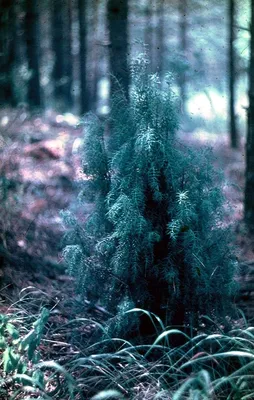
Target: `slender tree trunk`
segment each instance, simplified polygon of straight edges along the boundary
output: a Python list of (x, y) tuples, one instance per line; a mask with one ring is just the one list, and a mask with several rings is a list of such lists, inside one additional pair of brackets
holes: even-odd
[(94, 0), (93, 9), (93, 25), (94, 29), (93, 52), (92, 60), (93, 58), (93, 68), (92, 87), (91, 94), (92, 104), (92, 108), (96, 110), (97, 102), (97, 86), (99, 74), (98, 43), (97, 44), (98, 38), (98, 34), (99, 6), (99, 2), (98, 0)]
[(235, 35), (234, 31), (235, 9), (235, 0), (229, 0), (229, 113), (230, 119), (229, 124), (230, 134), (231, 148), (238, 148), (239, 143), (238, 142), (238, 135), (236, 123), (235, 106), (235, 76), (236, 78), (235, 69), (235, 54), (234, 45)]
[(66, 5), (67, 16), (66, 21), (67, 19), (66, 40), (65, 64), (66, 82), (66, 88), (65, 92), (66, 102), (69, 107), (73, 107), (73, 94), (72, 90), (73, 84), (73, 67), (72, 46), (72, 0), (67, 0), (67, 7)]
[(8, 65), (9, 73), (10, 89), (11, 99), (10, 97), (10, 102), (13, 107), (17, 106), (18, 101), (17, 100), (18, 94), (17, 92), (16, 94), (14, 77), (15, 73), (15, 68), (19, 61), (18, 56), (18, 51), (17, 42), (18, 38), (17, 33), (16, 8), (16, 5), (14, 0), (10, 6), (9, 18), (10, 30), (10, 47)]
[(31, 74), (28, 84), (27, 93), (27, 98), (28, 104), (32, 107), (38, 107), (42, 106), (41, 91), (40, 85), (39, 56), (40, 51), (39, 42), (39, 31), (40, 33), (39, 25), (38, 0), (25, 0), (26, 13), (25, 20), (26, 47), (27, 60), (28, 64), (28, 68)]
[(108, 7), (107, 11), (110, 45), (110, 63), (111, 83), (110, 81), (111, 89), (111, 95), (119, 90), (123, 90), (128, 99), (129, 84), (130, 80), (128, 62), (128, 0), (108, 0)]
[(22, 97), (21, 90), (23, 88), (19, 88), (16, 75), (19, 71), (18, 69), (21, 65), (22, 61), (21, 52), (21, 42), (19, 32), (18, 13), (19, 10), (18, 5), (14, 0), (11, 9), (11, 19), (10, 17), (12, 28), (12, 39), (11, 46), (10, 61), (9, 63), (11, 72), (12, 96), (12, 106), (15, 107), (21, 101)]
[(79, 31), (80, 51), (79, 55), (80, 73), (80, 106), (81, 114), (85, 113), (90, 109), (89, 101), (87, 83), (87, 72), (86, 68), (87, 46), (86, 38), (87, 34), (86, 20), (87, 6), (87, 0), (78, 0), (79, 25)]
[(159, 1), (158, 14), (158, 41), (157, 45), (158, 49), (158, 72), (162, 82), (163, 77), (164, 67), (165, 46), (164, 39), (165, 41), (164, 34), (164, 22), (165, 4), (165, 0), (161, 0)]
[(6, 42), (7, 44), (6, 36), (8, 20), (7, 18), (8, 8), (8, 2), (6, 1), (1, 0), (0, 7), (0, 76), (1, 80), (0, 91), (0, 104), (3, 105), (6, 101), (6, 96), (8, 89), (8, 80), (6, 80), (7, 74), (6, 75), (7, 69), (6, 54)]
[(10, 5), (8, 0), (1, 0), (0, 7), (0, 76), (1, 80), (0, 91), (0, 100), (2, 105), (10, 102), (11, 94), (11, 89), (9, 72), (8, 63), (10, 47), (9, 33), (10, 29), (8, 29)]
[(63, 105), (63, 103), (65, 92), (65, 84), (64, 57), (64, 12), (63, 7), (62, 0), (54, 0), (52, 3), (52, 48), (54, 55), (54, 68), (53, 66), (52, 76), (54, 88), (54, 95), (56, 103)]
[[(180, 47), (181, 51), (184, 61), (185, 62), (187, 50), (187, 0), (179, 0), (179, 16), (180, 18), (179, 29)], [(182, 102), (182, 108), (183, 112), (185, 112), (187, 96), (186, 85), (186, 77), (185, 66), (183, 65), (179, 74), (179, 78), (180, 94)]]
[(54, 55), (54, 65), (52, 73), (52, 77), (54, 86), (54, 95), (57, 106), (63, 109), (69, 108), (73, 106), (72, 91), (73, 78), (72, 41), (72, 5), (71, 0), (54, 0), (52, 3), (52, 48)]
[(150, 62), (150, 66), (149, 71), (152, 72), (153, 70), (154, 65), (153, 54), (153, 37), (152, 18), (153, 14), (152, 10), (153, 2), (152, 0), (148, 0), (146, 4), (146, 22), (144, 40), (146, 46), (147, 56)]
[(14, 71), (16, 63), (19, 62), (18, 54), (17, 41), (17, 26), (16, 9), (16, 5), (14, 1), (2, 0), (0, 3), (0, 76), (1, 80), (0, 91), (0, 102), (3, 104), (7, 103), (15, 107), (17, 104), (17, 98), (15, 90), (14, 77)]
[(245, 179), (246, 177), (245, 190), (245, 220), (248, 227), (251, 231), (254, 231), (254, 0), (251, 0), (251, 42), (250, 55), (249, 78), (249, 98), (248, 121), (248, 128), (246, 148), (246, 172)]

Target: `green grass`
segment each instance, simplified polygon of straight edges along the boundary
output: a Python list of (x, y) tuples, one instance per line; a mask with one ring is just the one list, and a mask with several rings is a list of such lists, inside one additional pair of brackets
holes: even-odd
[[(56, 327), (47, 316), (47, 312), (43, 308), (40, 314), (31, 314), (24, 308), (27, 304), (27, 297), (11, 308), (9, 312), (1, 316), (2, 326), (1, 334), (2, 344), (2, 355), (0, 365), (2, 376), (0, 383), (2, 399), (51, 399), (72, 400), (91, 399), (95, 400), (106, 399), (118, 399), (149, 400), (158, 399), (187, 400), (216, 399), (240, 400), (254, 399), (254, 327), (237, 328), (226, 334), (222, 332), (212, 333), (201, 333), (191, 337), (177, 329), (167, 329), (157, 317), (156, 328), (160, 331), (152, 344), (134, 344), (120, 338), (107, 338), (87, 346), (84, 340), (78, 344), (68, 343), (65, 339), (70, 337), (70, 332), (77, 327), (83, 329), (97, 322), (84, 318), (80, 318)], [(7, 346), (26, 367), (20, 372), (14, 360), (7, 369), (6, 353)], [(63, 349), (66, 357), (60, 357), (53, 351), (55, 347)], [(182, 336), (184, 344), (175, 347), (176, 336)], [(154, 316), (143, 310), (133, 310), (133, 313), (146, 313), (147, 317), (154, 320)], [(99, 328), (103, 330), (103, 326), (98, 324)], [(35, 339), (29, 341), (29, 337)]]
[[(153, 345), (147, 345), (133, 346), (119, 339), (119, 350), (111, 353), (101, 353), (97, 352), (87, 357), (80, 357), (71, 363), (71, 371), (82, 369), (79, 382), (84, 382), (87, 388), (99, 389), (103, 387), (108, 390), (118, 390), (122, 397), (128, 399), (170, 399), (174, 400), (189, 399), (249, 399), (254, 398), (254, 383), (252, 378), (254, 371), (254, 328), (234, 330), (227, 335), (219, 334), (202, 334), (187, 340), (185, 344), (179, 347), (174, 347), (159, 343), (172, 335), (179, 334), (176, 330), (169, 330), (160, 335)], [(103, 343), (97, 343), (99, 349)]]

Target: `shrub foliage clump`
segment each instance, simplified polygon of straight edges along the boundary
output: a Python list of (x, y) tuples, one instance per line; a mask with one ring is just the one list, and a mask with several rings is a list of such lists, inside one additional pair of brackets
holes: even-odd
[(178, 127), (176, 100), (169, 83), (166, 90), (162, 90), (157, 75), (148, 75), (146, 60), (141, 56), (132, 64), (132, 85), (128, 102), (120, 90), (113, 98), (110, 116), (106, 122), (102, 122), (96, 117), (91, 117), (85, 128), (83, 168), (86, 179), (80, 197), (81, 201), (94, 203), (94, 209), (83, 224), (76, 217), (65, 211), (65, 220), (73, 229), (67, 233), (68, 244), (63, 251), (71, 273), (75, 275), (81, 292), (95, 301), (99, 299), (112, 313), (120, 313), (133, 307), (144, 308), (157, 314), (169, 324), (181, 324), (203, 313), (210, 315), (221, 315), (228, 310), (229, 300), (234, 290), (234, 256), (229, 244), (228, 230), (222, 224), (224, 199), (218, 183), (218, 178), (211, 165), (211, 153), (208, 149), (202, 152), (192, 151), (178, 141), (175, 134)]

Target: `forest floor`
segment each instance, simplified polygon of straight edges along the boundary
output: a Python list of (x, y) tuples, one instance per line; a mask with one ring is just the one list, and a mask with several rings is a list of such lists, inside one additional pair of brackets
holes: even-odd
[[(61, 252), (61, 246), (64, 230), (60, 215), (60, 210), (72, 208), (78, 212), (76, 200), (83, 177), (81, 169), (80, 148), (81, 138), (83, 137), (82, 128), (76, 127), (78, 120), (72, 114), (60, 115), (49, 111), (42, 115), (29, 115), (26, 110), (4, 110), (0, 111), (0, 195), (2, 196), (0, 208), (0, 224), (1, 238), (0, 261), (3, 261), (3, 268), (0, 272), (1, 285), (0, 294), (0, 313), (18, 298), (21, 290), (29, 287), (44, 293), (51, 307), (65, 308), (64, 314), (71, 311), (66, 308), (66, 300), (77, 299), (73, 279), (66, 274)], [(226, 223), (233, 223), (236, 236), (236, 243), (239, 261), (254, 261), (254, 238), (247, 234), (243, 222), (244, 156), (244, 142), (238, 151), (230, 149), (227, 135), (216, 136), (204, 132), (197, 135), (180, 132), (180, 139), (189, 145), (199, 148), (205, 145), (212, 146), (216, 157), (215, 166), (224, 172), (227, 184), (223, 188), (231, 208)], [(82, 206), (81, 217), (90, 212)], [(94, 313), (87, 304), (86, 313)], [(103, 310), (98, 309), (99, 318), (103, 317)]]
[[(66, 275), (61, 253), (61, 246), (64, 230), (59, 210), (78, 208), (76, 200), (83, 177), (81, 168), (80, 145), (83, 135), (81, 127), (76, 128), (78, 119), (71, 114), (61, 115), (49, 111), (42, 115), (29, 115), (27, 111), (22, 109), (14, 110), (5, 109), (0, 112), (0, 193), (1, 197), (0, 216), (2, 249), (0, 256), (5, 266), (0, 275), (4, 282), (0, 294), (4, 300), (17, 296), (21, 289), (32, 286), (47, 292), (49, 298), (54, 299), (64, 295), (74, 297), (74, 286), (71, 278)], [(206, 146), (212, 146), (216, 158), (215, 166), (223, 171), (227, 182), (223, 189), (231, 208), (226, 223), (234, 224), (238, 257), (240, 261), (254, 261), (254, 238), (247, 235), (243, 223), (244, 157), (244, 145), (243, 140), (239, 150), (230, 150), (227, 134), (218, 136), (202, 132), (195, 134), (180, 132), (179, 137), (185, 144), (199, 148)], [(81, 216), (90, 211), (83, 206)]]
[[(62, 255), (62, 243), (65, 230), (59, 212), (65, 209), (75, 210), (82, 219), (90, 212), (89, 206), (77, 205), (77, 197), (84, 178), (82, 173), (81, 158), (82, 128), (77, 126), (78, 119), (71, 114), (61, 115), (49, 111), (42, 115), (29, 115), (26, 110), (4, 110), (0, 111), (0, 262), (3, 266), (0, 270), (0, 314), (11, 315), (21, 309), (23, 314), (38, 315), (43, 305), (51, 310), (48, 329), (40, 349), (44, 360), (56, 360), (61, 363), (80, 353), (80, 343), (87, 343), (95, 326), (94, 321), (100, 322), (108, 318), (107, 311), (98, 306), (91, 306), (89, 302), (81, 302), (75, 290), (75, 281), (66, 273)], [(254, 262), (254, 238), (248, 235), (243, 223), (244, 157), (244, 142), (239, 150), (235, 151), (229, 148), (227, 135), (218, 137), (202, 132), (197, 135), (180, 132), (179, 139), (188, 145), (199, 149), (205, 146), (212, 146), (215, 154), (215, 167), (223, 171), (227, 182), (223, 189), (231, 209), (224, 223), (234, 224), (235, 240), (239, 261), (244, 262)], [(82, 318), (92, 322), (84, 324), (79, 322)]]

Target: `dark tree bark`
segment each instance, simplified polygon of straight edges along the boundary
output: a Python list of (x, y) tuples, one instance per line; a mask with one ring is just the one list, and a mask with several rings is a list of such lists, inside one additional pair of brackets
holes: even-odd
[(64, 11), (63, 7), (62, 0), (54, 0), (52, 3), (52, 48), (54, 55), (54, 65), (52, 73), (52, 76), (54, 88), (54, 94), (55, 100), (58, 104), (62, 104), (64, 101), (65, 91), (64, 87), (66, 83), (65, 79), (64, 60)]
[[(182, 55), (185, 63), (186, 54), (187, 50), (187, 0), (179, 0), (179, 18), (180, 16), (179, 29), (180, 47)], [(179, 73), (179, 80), (180, 94), (182, 102), (182, 109), (184, 113), (185, 111), (187, 97), (186, 84), (186, 77), (185, 66), (183, 65)]]
[(89, 110), (89, 99), (87, 87), (87, 73), (86, 69), (87, 53), (87, 44), (86, 40), (87, 34), (86, 20), (87, 6), (87, 0), (78, 0), (79, 25), (79, 31), (80, 51), (79, 55), (80, 73), (80, 106), (81, 114), (83, 114)]
[(14, 107), (16, 106), (18, 101), (17, 96), (15, 92), (14, 75), (14, 70), (16, 63), (19, 63), (18, 41), (17, 30), (17, 24), (16, 5), (14, 1), (2, 0), (0, 3), (0, 77), (1, 81), (0, 88), (0, 100), (1, 104), (9, 104)]
[(110, 81), (111, 89), (111, 95), (119, 90), (123, 90), (128, 99), (129, 84), (130, 80), (128, 62), (128, 0), (108, 0), (108, 6), (107, 10), (108, 22), (110, 45), (110, 63), (111, 83)]
[(57, 106), (59, 106), (64, 109), (73, 105), (72, 92), (73, 77), (72, 56), (72, 7), (71, 0), (54, 0), (52, 3), (52, 47), (54, 55), (54, 65), (52, 73), (52, 76), (54, 84), (54, 95)]
[(99, 67), (98, 50), (97, 37), (98, 33), (99, 11), (99, 2), (98, 0), (94, 0), (93, 5), (93, 19), (94, 35), (92, 56), (93, 64), (93, 74), (92, 79), (91, 102), (92, 108), (96, 110), (97, 100), (97, 85), (99, 78)]
[(1, 104), (4, 104), (8, 95), (8, 90), (9, 90), (8, 86), (7, 73), (6, 75), (7, 70), (6, 53), (7, 49), (6, 48), (6, 42), (7, 44), (6, 36), (8, 20), (7, 14), (8, 12), (8, 2), (6, 1), (1, 0), (0, 7), (0, 76), (1, 80), (0, 91), (0, 100)]
[(40, 30), (39, 25), (38, 0), (25, 0), (25, 6), (26, 10), (25, 23), (26, 51), (28, 66), (31, 76), (28, 82), (27, 93), (27, 99), (29, 106), (34, 107), (41, 107), (42, 103), (40, 83), (39, 58), (40, 49), (39, 44), (39, 34)]
[(9, 23), (10, 3), (8, 0), (2, 0), (0, 4), (0, 76), (1, 80), (0, 91), (0, 98), (1, 104), (9, 103), (12, 93), (11, 89), (9, 71), (8, 67), (8, 63), (10, 51), (10, 39), (9, 35), (10, 31), (8, 28)]
[(18, 93), (16, 92), (15, 83), (15, 67), (20, 64), (20, 58), (18, 38), (17, 32), (18, 28), (17, 23), (17, 6), (14, 1), (13, 1), (10, 7), (10, 16), (9, 21), (10, 19), (11, 34), (10, 45), (9, 60), (8, 65), (9, 63), (10, 83), (10, 87), (11, 95), (10, 102), (13, 107), (16, 107), (18, 103)]
[(73, 107), (73, 94), (72, 90), (73, 84), (73, 67), (72, 46), (72, 0), (67, 0), (67, 4), (66, 9), (67, 14), (66, 18), (67, 22), (66, 29), (65, 28), (66, 35), (65, 64), (66, 84), (66, 88), (65, 92), (66, 102), (69, 107)]
[(161, 0), (159, 1), (158, 12), (158, 19), (159, 23), (158, 26), (158, 41), (157, 46), (158, 68), (158, 72), (161, 79), (162, 81), (164, 69), (165, 44), (164, 46), (164, 22), (165, 4), (165, 0)]
[(248, 227), (253, 233), (254, 229), (254, 0), (251, 0), (251, 43), (250, 54), (249, 77), (249, 98), (248, 121), (248, 128), (246, 148), (246, 172), (245, 177), (246, 181), (245, 186), (245, 220)]
[(235, 66), (235, 51), (234, 46), (235, 34), (234, 30), (235, 20), (235, 0), (229, 0), (229, 116), (230, 120), (229, 121), (230, 136), (231, 148), (238, 148), (239, 142), (237, 128), (236, 124), (235, 105), (235, 79), (236, 75)]
[(148, 0), (146, 4), (146, 13), (145, 11), (146, 17), (146, 22), (144, 40), (146, 47), (147, 56), (150, 63), (150, 67), (149, 70), (150, 72), (154, 72), (154, 64), (153, 43), (153, 31), (152, 27), (153, 9), (153, 2), (152, 0)]
[(96, 112), (97, 106), (97, 86), (99, 78), (99, 70), (100, 66), (99, 53), (98, 37), (99, 25), (99, 10), (100, 0), (93, 0), (93, 2), (87, 2), (86, 15), (87, 13), (86, 23), (89, 28), (89, 34), (87, 34), (87, 38), (86, 43), (87, 45), (86, 52), (89, 56), (86, 61), (86, 71), (87, 99), (89, 99), (88, 109)]

